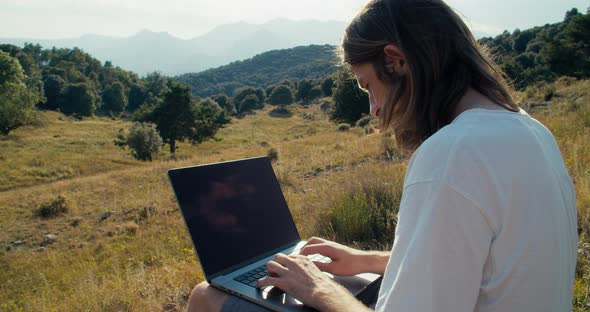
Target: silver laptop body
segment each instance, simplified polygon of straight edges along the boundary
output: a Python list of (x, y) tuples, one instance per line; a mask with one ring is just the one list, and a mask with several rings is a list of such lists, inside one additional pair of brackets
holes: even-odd
[[(266, 156), (169, 170), (168, 175), (174, 190), (180, 208), (207, 281), (210, 285), (275, 311), (314, 311), (282, 291), (269, 287), (262, 289), (256, 288), (256, 282), (263, 273), (260, 269), (278, 253), (289, 254), (296, 253), (306, 243), (301, 240), (269, 160)], [(349, 277), (331, 276), (355, 295), (361, 295), (366, 289), (378, 287), (379, 275), (367, 273)]]

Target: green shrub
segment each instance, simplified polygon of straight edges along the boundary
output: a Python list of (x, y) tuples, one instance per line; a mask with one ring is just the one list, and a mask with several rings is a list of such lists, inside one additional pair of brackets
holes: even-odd
[(135, 122), (129, 129), (129, 133), (125, 137), (121, 132), (115, 141), (115, 145), (123, 147), (125, 146), (129, 147), (132, 152), (132, 156), (137, 159), (147, 161), (152, 161), (159, 153), (163, 144), (163, 140), (159, 135), (155, 125), (148, 123), (141, 123)]
[(367, 115), (363, 117), (356, 122), (356, 127), (364, 128), (366, 126), (370, 124), (373, 119), (371, 115)]
[(69, 208), (66, 199), (62, 195), (58, 195), (57, 199), (50, 201), (43, 204), (35, 210), (35, 215), (44, 219), (53, 218), (68, 212)]
[(278, 152), (275, 148), (270, 148), (267, 153), (267, 157), (272, 161), (277, 161), (279, 157)]
[(338, 125), (337, 128), (338, 131), (349, 131), (351, 128), (349, 124), (345, 123), (342, 123)]
[(333, 204), (331, 209), (327, 212), (328, 230), (332, 233), (325, 233), (331, 236), (337, 241), (346, 244), (350, 244), (358, 246), (362, 248), (371, 248), (382, 249), (388, 246), (392, 243), (397, 222), (397, 216), (401, 195), (390, 187), (384, 184), (376, 184), (372, 185), (366, 185), (352, 191), (343, 193), (341, 197)]

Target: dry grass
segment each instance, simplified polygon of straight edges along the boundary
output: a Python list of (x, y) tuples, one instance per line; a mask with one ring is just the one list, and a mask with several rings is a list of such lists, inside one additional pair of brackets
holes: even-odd
[[(21, 129), (0, 142), (0, 190), (0, 250), (0, 311), (162, 311), (164, 304), (173, 303), (183, 310), (192, 287), (203, 278), (166, 176), (168, 168), (264, 155), (272, 148), (278, 150), (279, 158), (274, 167), (299, 230), (304, 237), (326, 233), (319, 230), (328, 212), (345, 194), (374, 183), (391, 187), (393, 193), (399, 192), (406, 166), (405, 161), (383, 161), (380, 135), (365, 136), (360, 129), (339, 133), (317, 106), (293, 108), (291, 118), (271, 118), (268, 109), (232, 122), (217, 135), (222, 139), (195, 146), (181, 143), (177, 161), (170, 160), (166, 153), (153, 163), (139, 163), (111, 143), (118, 130), (127, 123), (98, 118), (84, 121), (69, 120), (55, 113), (46, 113), (46, 127)], [(585, 125), (589, 99), (590, 81), (558, 86), (555, 107), (531, 111), (554, 132), (576, 185), (582, 240), (587, 242), (590, 235), (590, 125)], [(68, 210), (55, 218), (43, 219), (35, 215), (35, 209), (53, 200), (62, 195), (68, 202)], [(584, 256), (588, 269), (581, 268), (575, 287), (578, 309), (588, 302), (590, 261)], [(44, 251), (38, 252), (45, 234), (57, 234), (57, 242), (46, 245)], [(46, 176), (35, 173), (34, 168), (40, 172), (56, 172)], [(44, 159), (35, 165), (34, 159)], [(111, 213), (101, 221), (106, 211)]]

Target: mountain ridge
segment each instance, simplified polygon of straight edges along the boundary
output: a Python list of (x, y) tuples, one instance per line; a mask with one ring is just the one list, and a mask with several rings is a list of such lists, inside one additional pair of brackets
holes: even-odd
[(156, 32), (144, 29), (128, 37), (114, 37), (91, 34), (86, 34), (77, 38), (49, 39), (0, 38), (0, 43), (5, 43), (23, 46), (25, 42), (39, 44), (45, 48), (69, 48), (78, 47), (102, 61), (110, 61), (115, 65), (145, 75), (150, 72), (159, 71), (166, 75), (178, 75), (186, 73), (199, 72), (235, 61), (247, 59), (264, 52), (271, 50), (292, 48), (297, 46), (315, 44), (338, 44), (345, 25), (345, 22), (306, 20), (308, 21), (272, 20), (263, 24), (251, 24), (243, 22), (221, 25), (202, 35), (189, 39), (178, 38), (167, 32)]
[(219, 94), (232, 95), (235, 89), (245, 86), (263, 87), (286, 80), (319, 79), (338, 70), (338, 60), (335, 52), (336, 46), (330, 45), (311, 45), (285, 49), (271, 50), (242, 61), (235, 61), (226, 65), (196, 73), (188, 73), (174, 77), (179, 81), (190, 86), (194, 95), (204, 97)]

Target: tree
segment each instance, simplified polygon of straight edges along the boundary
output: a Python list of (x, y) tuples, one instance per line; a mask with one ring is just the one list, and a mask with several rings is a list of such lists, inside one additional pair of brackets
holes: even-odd
[(259, 99), (257, 96), (253, 94), (249, 94), (240, 102), (239, 107), (239, 112), (242, 113), (246, 112), (251, 111), (259, 107)]
[(127, 110), (131, 111), (132, 112), (136, 110), (147, 100), (148, 96), (146, 88), (140, 83), (133, 83), (129, 89), (128, 102)]
[(146, 116), (148, 120), (156, 124), (158, 131), (164, 142), (170, 146), (170, 152), (174, 157), (176, 150), (176, 143), (180, 141), (188, 141), (194, 144), (198, 144), (214, 136), (218, 129), (222, 127), (228, 120), (227, 116), (223, 110), (216, 109), (210, 105), (197, 105), (192, 97), (189, 87), (174, 81), (169, 81), (167, 85), (167, 90), (163, 95), (163, 100), (151, 113)]
[(7, 135), (13, 130), (24, 125), (30, 124), (35, 111), (34, 105), (41, 99), (34, 91), (28, 90), (24, 82), (24, 73), (17, 59), (13, 58), (7, 53), (0, 51), (0, 134)]
[(529, 42), (535, 37), (535, 33), (534, 32), (529, 30), (527, 30), (520, 32), (516, 33), (516, 30), (513, 36), (515, 37), (513, 43), (512, 47), (515, 52), (517, 53), (521, 53), (525, 52), (526, 49)]
[[(236, 90), (233, 99), (233, 103), (237, 109), (238, 113), (242, 113), (250, 110), (263, 108), (264, 106), (265, 97), (264, 90), (259, 88), (247, 87), (243, 87)], [(242, 102), (250, 95), (254, 95), (255, 99), (251, 97), (249, 101), (245, 102), (248, 105), (242, 105)], [(247, 110), (243, 110), (244, 107)]]
[(332, 75), (327, 75), (322, 81), (321, 86), (322, 92), (324, 95), (325, 96), (332, 96), (332, 90), (334, 82), (334, 79)]
[(237, 111), (235, 105), (233, 104), (228, 96), (223, 94), (217, 94), (219, 95), (212, 96), (212, 100), (213, 100), (219, 104), (228, 114), (233, 115), (237, 113)]
[(287, 86), (285, 85), (279, 85), (275, 87), (274, 87), (272, 92), (269, 97), (269, 103), (275, 105), (285, 106), (293, 103), (293, 93), (291, 89)]
[(299, 82), (296, 93), (296, 100), (299, 101), (307, 102), (310, 100), (309, 97), (309, 93), (314, 86), (312, 81), (308, 79), (304, 79)]
[(365, 114), (369, 114), (369, 100), (367, 94), (363, 91), (359, 89), (356, 81), (349, 71), (340, 71), (336, 77), (333, 97), (335, 104), (331, 117), (333, 120), (353, 124)]
[(167, 81), (169, 80), (158, 72), (153, 72), (149, 74), (144, 78), (146, 88), (148, 93), (154, 96), (159, 97), (165, 92), (167, 91)]
[(59, 102), (60, 102), (59, 107), (62, 112), (68, 115), (91, 116), (95, 113), (96, 107), (96, 99), (94, 94), (87, 83), (76, 83), (67, 85)]
[(124, 111), (127, 105), (127, 98), (123, 84), (121, 82), (117, 81), (108, 86), (104, 89), (102, 94), (103, 106), (103, 111), (111, 111), (116, 113), (120, 113)]
[(221, 113), (226, 111), (215, 101), (209, 98), (206, 98), (199, 101), (198, 100), (198, 105), (201, 106), (208, 106), (214, 111), (218, 113)]
[(65, 87), (66, 83), (60, 76), (53, 74), (49, 74), (44, 80), (44, 88), (46, 100), (44, 107), (51, 110), (56, 110), (59, 106), (59, 99)]

